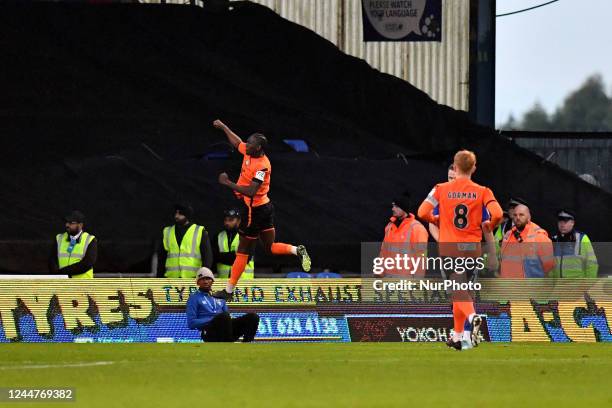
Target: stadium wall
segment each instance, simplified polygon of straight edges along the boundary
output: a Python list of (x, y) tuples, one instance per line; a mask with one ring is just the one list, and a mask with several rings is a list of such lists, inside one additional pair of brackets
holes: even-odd
[[(199, 331), (187, 329), (184, 309), (189, 294), (197, 289), (191, 281), (158, 279), (109, 279), (86, 281), (58, 279), (54, 280), (0, 280), (0, 342), (199, 342)], [(416, 290), (408, 293), (391, 290), (374, 290), (372, 279), (301, 279), (293, 280), (260, 279), (240, 282), (230, 309), (234, 316), (252, 310), (262, 317), (255, 341), (349, 342), (370, 341), (392, 341), (415, 342), (444, 341), (451, 335), (452, 317), (448, 296), (444, 290)], [(499, 342), (520, 341), (585, 342), (612, 342), (612, 302), (609, 283), (607, 279), (545, 280), (484, 280), (482, 289), (477, 295), (477, 311), (486, 317), (482, 335), (485, 341)], [(221, 288), (225, 283), (220, 280), (215, 285)]]
[[(459, 110), (468, 111), (469, 105), (469, 25), (470, 7), (469, 0), (442, 1), (442, 42), (364, 42), (363, 37), (361, 0), (252, 0), (273, 10), (283, 18), (308, 28), (334, 44), (345, 53), (365, 60), (368, 64), (382, 72), (401, 78), (426, 93), (437, 102)], [(185, 0), (177, 0), (166, 3), (185, 4)], [(145, 3), (159, 3), (161, 0), (152, 0)]]
[(608, 132), (572, 132), (569, 138), (567, 133), (542, 132), (503, 132), (502, 135), (513, 138), (519, 146), (534, 151), (543, 158), (550, 158), (550, 161), (581, 176), (588, 175), (593, 176), (598, 186), (612, 193), (612, 134)]

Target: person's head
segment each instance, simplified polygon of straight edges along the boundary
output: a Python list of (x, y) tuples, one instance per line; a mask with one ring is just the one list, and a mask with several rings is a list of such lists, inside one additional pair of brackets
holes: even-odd
[(561, 234), (567, 234), (571, 232), (574, 228), (575, 224), (575, 214), (573, 211), (566, 209), (562, 209), (557, 212), (558, 224), (558, 229)]
[(507, 205), (507, 210), (509, 219), (513, 221), (514, 220), (514, 216), (515, 210), (518, 205), (521, 205), (528, 206), (528, 205), (527, 201), (521, 198), (517, 197), (511, 197)]
[(237, 230), (240, 225), (241, 219), (240, 213), (237, 209), (231, 208), (224, 211), (224, 229), (227, 231), (233, 231)]
[(515, 225), (520, 229), (525, 227), (531, 220), (531, 216), (529, 208), (526, 205), (520, 204), (514, 208), (514, 216), (513, 220)]
[(73, 210), (70, 214), (64, 217), (66, 231), (68, 234), (73, 236), (76, 235), (82, 231), (84, 227), (85, 217), (83, 213), (77, 210)]
[(174, 220), (177, 225), (184, 225), (188, 224), (193, 216), (194, 211), (192, 207), (188, 204), (176, 204), (174, 207)]
[(460, 150), (455, 154), (453, 163), (453, 167), (457, 177), (460, 176), (464, 176), (470, 177), (475, 172), (476, 168), (476, 156), (474, 152), (467, 150)]
[(199, 288), (205, 291), (210, 291), (212, 287), (214, 280), (214, 275), (211, 270), (205, 267), (201, 267), (197, 272), (196, 277), (196, 282)]
[(456, 173), (454, 167), (454, 163), (448, 167), (448, 173), (447, 175), (449, 183), (451, 181), (453, 181), (456, 177)]
[(259, 156), (263, 154), (267, 145), (267, 138), (263, 134), (259, 133), (254, 133), (247, 139), (246, 144), (246, 151), (247, 155), (254, 156)]
[(514, 206), (508, 207), (507, 214), (509, 219), (513, 221), (514, 220), (514, 216), (516, 207), (516, 205), (512, 205)]
[(410, 193), (406, 191), (397, 197), (392, 200), (392, 213), (393, 217), (400, 219), (407, 217), (411, 207)]

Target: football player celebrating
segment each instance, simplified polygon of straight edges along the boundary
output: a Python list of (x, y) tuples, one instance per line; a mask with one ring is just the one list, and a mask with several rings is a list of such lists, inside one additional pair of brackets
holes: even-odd
[(219, 178), (219, 183), (230, 188), (241, 201), (242, 223), (239, 230), (240, 237), (235, 260), (232, 266), (229, 280), (225, 289), (214, 293), (215, 297), (231, 300), (234, 289), (247, 264), (249, 256), (253, 251), (259, 238), (262, 242), (266, 252), (276, 255), (294, 255), (300, 258), (302, 269), (307, 272), (311, 269), (311, 260), (304, 245), (295, 246), (288, 244), (275, 242), (274, 207), (267, 195), (270, 189), (271, 171), (271, 164), (264, 150), (267, 144), (267, 138), (262, 133), (254, 133), (247, 139), (246, 143), (226, 125), (220, 120), (215, 120), (213, 125), (224, 132), (228, 140), (243, 156), (242, 166), (239, 178), (236, 183), (231, 181), (226, 173), (220, 173)]

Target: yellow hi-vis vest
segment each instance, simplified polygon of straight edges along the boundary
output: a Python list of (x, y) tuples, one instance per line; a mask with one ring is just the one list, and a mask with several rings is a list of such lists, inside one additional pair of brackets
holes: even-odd
[[(68, 248), (70, 244), (70, 239), (68, 233), (58, 234), (56, 237), (57, 244), (58, 264), (60, 269), (77, 263), (81, 261), (85, 255), (86, 252), (89, 245), (95, 237), (95, 236), (83, 231), (78, 242), (73, 246), (72, 252), (68, 252)], [(81, 274), (71, 276), (72, 278), (79, 279), (94, 278), (93, 267), (87, 271)]]
[(555, 268), (551, 271), (551, 276), (557, 278), (596, 278), (598, 273), (598, 262), (591, 242), (588, 236), (579, 232), (575, 231), (575, 241), (572, 253), (568, 254), (563, 254), (564, 247), (567, 243), (554, 242), (555, 250)]
[[(218, 234), (218, 244), (219, 252), (231, 252), (236, 253), (238, 247), (239, 241), (239, 234), (235, 234), (235, 235), (230, 247), (228, 244), (228, 237), (227, 232), (224, 230)], [(229, 278), (231, 270), (231, 265), (221, 264), (223, 263), (217, 263), (217, 270), (219, 278)], [(242, 276), (246, 279), (254, 279), (254, 261), (251, 256), (251, 260), (247, 264), (244, 272)]]
[(178, 244), (175, 232), (175, 226), (169, 226), (164, 228), (163, 233), (163, 244), (167, 254), (165, 266), (165, 278), (195, 278), (197, 270), (202, 267), (202, 255), (200, 251), (200, 246), (204, 229), (203, 226), (192, 224), (187, 230), (184, 235), (180, 246)]

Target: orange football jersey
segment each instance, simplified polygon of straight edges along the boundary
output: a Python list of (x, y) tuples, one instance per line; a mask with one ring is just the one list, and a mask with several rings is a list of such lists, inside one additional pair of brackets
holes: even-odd
[(243, 186), (249, 186), (253, 180), (262, 184), (253, 197), (242, 197), (247, 206), (255, 207), (266, 204), (270, 201), (267, 195), (270, 189), (271, 165), (269, 160), (266, 155), (259, 157), (253, 157), (246, 154), (246, 143), (243, 142), (238, 145), (238, 151), (244, 156), (242, 164), (240, 176), (236, 185)]
[(458, 243), (481, 242), (482, 238), (482, 232), (481, 225), (488, 217), (486, 206), (491, 202), (497, 202), (490, 189), (480, 185), (467, 178), (458, 178), (452, 181), (438, 184), (431, 191), (426, 200), (434, 206), (438, 206), (439, 216), (440, 243)]

